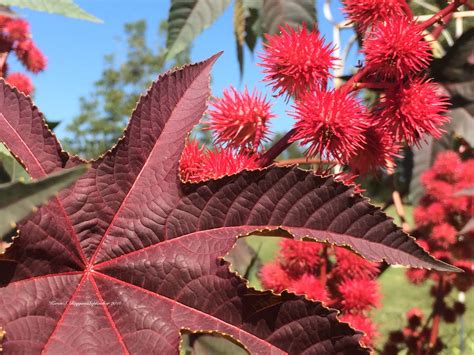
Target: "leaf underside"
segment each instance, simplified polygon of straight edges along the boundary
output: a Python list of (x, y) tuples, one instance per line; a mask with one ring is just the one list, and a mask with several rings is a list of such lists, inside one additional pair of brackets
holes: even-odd
[(287, 24), (293, 27), (297, 27), (304, 23), (309, 29), (316, 25), (316, 12), (314, 0), (263, 0), (263, 7), (261, 13), (264, 30), (265, 33), (274, 34), (279, 32), (279, 27)]
[[(378, 209), (348, 187), (328, 177), (323, 177), (292, 167), (245, 171), (239, 174), (197, 184), (182, 183), (178, 177), (178, 164), (187, 134), (203, 115), (209, 93), (209, 73), (217, 55), (207, 60), (160, 76), (138, 103), (123, 137), (113, 149), (91, 163), (92, 168), (76, 182), (20, 225), (20, 236), (0, 261), (0, 322), (7, 332), (2, 346), (7, 353), (35, 352), (56, 353), (177, 353), (181, 331), (216, 332), (229, 335), (252, 353), (368, 353), (358, 342), (361, 334), (337, 320), (336, 311), (285, 291), (280, 295), (248, 289), (245, 281), (229, 271), (229, 264), (222, 259), (233, 247), (237, 238), (255, 231), (285, 229), (298, 239), (304, 238), (350, 246), (368, 259), (443, 270), (454, 270), (450, 266), (432, 258)], [(48, 130), (39, 112), (26, 97), (0, 80), (0, 138), (35, 178), (84, 163), (62, 151), (53, 133)]]
[(0, 0), (0, 4), (4, 5), (13, 6), (17, 6), (23, 8), (27, 8), (32, 10), (48, 12), (49, 13), (62, 15), (68, 17), (80, 19), (99, 23), (103, 21), (88, 13), (81, 8), (72, 1), (74, 0)]
[(192, 42), (195, 37), (199, 35), (202, 31), (208, 27), (223, 13), (230, 3), (230, 0), (172, 0), (168, 20), (167, 50), (168, 48), (167, 58), (169, 59), (174, 57), (179, 53), (186, 49)]

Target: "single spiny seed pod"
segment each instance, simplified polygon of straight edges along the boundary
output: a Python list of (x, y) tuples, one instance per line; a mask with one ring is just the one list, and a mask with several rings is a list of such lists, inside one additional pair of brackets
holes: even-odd
[(417, 308), (412, 308), (406, 313), (407, 321), (408, 319), (408, 324), (411, 329), (415, 329), (420, 326), (424, 316), (421, 310)]
[(354, 96), (339, 90), (332, 90), (326, 91), (316, 90), (306, 94), (294, 104), (294, 112), (290, 113), (296, 120), (294, 127), (296, 131), (292, 141), (301, 140), (300, 145), (308, 145), (307, 154), (312, 157), (319, 155), (323, 157), (332, 157), (341, 162), (347, 162), (360, 149), (364, 149), (365, 139), (364, 134), (368, 124), (368, 113), (366, 107)]
[(395, 166), (394, 160), (400, 148), (400, 147), (393, 139), (388, 130), (372, 126), (367, 129), (363, 134), (365, 137), (364, 149), (358, 149), (354, 155), (349, 161), (349, 165), (354, 173), (364, 175), (371, 172), (375, 172), (379, 169), (388, 168)]
[(287, 289), (291, 292), (301, 295), (305, 295), (309, 298), (315, 300), (325, 303), (329, 299), (327, 291), (325, 287), (318, 278), (313, 275), (314, 274), (305, 273), (298, 279), (292, 281), (290, 287)]
[(339, 285), (338, 290), (342, 297), (342, 302), (345, 311), (357, 313), (379, 306), (379, 294), (377, 282), (373, 280), (355, 279), (350, 280), (343, 280)]
[(386, 355), (395, 355), (399, 354), (399, 349), (396, 344), (390, 343), (386, 343), (384, 346), (383, 350), (383, 354)]
[(465, 303), (457, 301), (453, 303), (453, 308), (456, 314), (461, 315), (463, 315), (465, 313), (466, 309)]
[(197, 182), (201, 180), (204, 174), (202, 168), (202, 163), (204, 156), (204, 147), (199, 148), (199, 143), (196, 139), (192, 139), (187, 142), (183, 151), (180, 159), (179, 166), (180, 176), (183, 181), (188, 181)]
[(393, 331), (389, 333), (389, 341), (393, 343), (401, 343), (405, 341), (405, 336), (403, 332), (399, 330), (397, 331)]
[(305, 25), (296, 30), (287, 25), (280, 27), (280, 33), (273, 35), (265, 35), (267, 40), (264, 44), (264, 51), (259, 57), (263, 60), (259, 65), (265, 68), (264, 70), (265, 76), (264, 81), (270, 82), (273, 90), (277, 96), (286, 94), (288, 99), (289, 96), (299, 97), (306, 92), (318, 89), (325, 88), (327, 81), (330, 76), (330, 70), (333, 66), (333, 62), (336, 58), (332, 56), (335, 49), (330, 45), (324, 43), (324, 39), (320, 36), (316, 29), (308, 30)]
[(447, 323), (454, 323), (456, 320), (457, 315), (453, 308), (446, 307), (443, 312), (443, 320)]
[(443, 132), (440, 127), (450, 119), (445, 114), (448, 107), (448, 98), (440, 94), (438, 85), (422, 78), (417, 78), (406, 81), (396, 88), (387, 91), (385, 96), (381, 98), (376, 111), (379, 115), (380, 125), (391, 131), (397, 141), (405, 140), (410, 145), (417, 144), (424, 134), (428, 134), (436, 138), (440, 137)]
[(343, 0), (344, 7), (343, 10), (351, 22), (355, 23), (358, 31), (362, 33), (366, 31), (369, 27), (378, 22), (383, 21), (387, 21), (395, 17), (401, 17), (406, 16), (405, 9), (406, 4), (404, 0)]
[(34, 88), (32, 83), (30, 79), (25, 75), (24, 74), (15, 72), (8, 75), (5, 79), (9, 84), (15, 87), (26, 95), (30, 95), (33, 92)]
[(373, 346), (374, 342), (378, 335), (376, 328), (372, 321), (367, 317), (361, 314), (353, 314), (349, 313), (347, 314), (343, 314), (339, 317), (341, 321), (349, 323), (349, 325), (355, 329), (363, 332), (364, 334), (360, 341), (362, 345), (370, 347)]
[(364, 279), (372, 279), (380, 273), (379, 263), (371, 262), (356, 254), (356, 253), (342, 247), (334, 247), (334, 250), (336, 258), (336, 262), (331, 272), (335, 276), (341, 279), (351, 278)]
[(212, 179), (217, 179), (227, 175), (232, 175), (240, 172), (243, 170), (247, 170), (258, 169), (257, 158), (255, 155), (249, 155), (245, 153), (225, 148), (217, 148), (212, 150), (207, 151), (202, 161), (203, 176), (202, 177), (203, 180)]
[(27, 21), (22, 19), (12, 19), (11, 21), (7, 22), (3, 28), (4, 35), (13, 42), (16, 41), (22, 41), (27, 39), (31, 36), (30, 31), (29, 25)]
[(15, 48), (15, 52), (18, 58), (31, 72), (36, 73), (43, 71), (46, 67), (47, 62), (46, 58), (30, 39), (28, 39), (18, 43), (18, 44)]
[(467, 260), (458, 260), (453, 264), (457, 267), (463, 270), (465, 272), (455, 274), (454, 285), (459, 291), (466, 292), (474, 285), (474, 276), (473, 278), (474, 265), (471, 261)]
[(377, 23), (367, 35), (364, 41), (362, 52), (365, 54), (367, 66), (376, 74), (384, 79), (400, 79), (410, 74), (417, 73), (427, 68), (432, 57), (430, 45), (424, 38), (422, 31), (418, 25), (413, 21), (405, 17), (393, 17), (385, 21)]
[(209, 117), (208, 125), (210, 130), (213, 130), (217, 143), (224, 143), (233, 148), (247, 148), (255, 151), (263, 141), (267, 139), (268, 129), (268, 121), (276, 116), (270, 112), (270, 103), (260, 94), (254, 91), (250, 95), (247, 88), (241, 94), (231, 86), (230, 90), (224, 90), (223, 97), (214, 101), (212, 109), (208, 111)]
[(259, 273), (262, 284), (264, 288), (271, 290), (275, 292), (281, 292), (289, 287), (291, 281), (285, 270), (282, 267), (280, 263), (276, 262), (271, 262), (264, 265), (261, 269)]

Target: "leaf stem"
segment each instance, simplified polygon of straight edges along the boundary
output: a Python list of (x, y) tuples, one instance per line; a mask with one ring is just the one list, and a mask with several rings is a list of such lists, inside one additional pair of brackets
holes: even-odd
[(292, 143), (291, 139), (292, 139), (296, 132), (295, 127), (289, 131), (278, 141), (261, 157), (258, 161), (259, 166), (265, 167), (273, 163), (273, 162), (285, 149), (289, 147)]
[(434, 40), (437, 40), (441, 34), (443, 30), (444, 29), (448, 26), (450, 22), (453, 17), (453, 13), (449, 13), (449, 14), (442, 18), (441, 23), (434, 28), (431, 33), (431, 37), (432, 36)]
[(436, 23), (438, 22), (442, 22), (444, 17), (457, 10), (457, 8), (461, 6), (467, 2), (467, 0), (454, 0), (454, 1), (439, 11), (430, 18), (420, 24), (421, 29), (424, 30)]
[(443, 302), (444, 288), (444, 280), (441, 274), (438, 284), (438, 288), (436, 298), (434, 305), (433, 318), (430, 335), (428, 345), (428, 347), (426, 351), (426, 355), (430, 355), (434, 347), (435, 347), (439, 332), (439, 328), (441, 317), (441, 311), (440, 306)]

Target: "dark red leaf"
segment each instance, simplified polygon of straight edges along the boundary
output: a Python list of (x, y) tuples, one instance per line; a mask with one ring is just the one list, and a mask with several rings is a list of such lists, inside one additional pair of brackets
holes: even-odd
[[(0, 261), (0, 323), (6, 331), (3, 346), (6, 353), (161, 353), (177, 353), (181, 331), (201, 332), (211, 331), (229, 334), (253, 353), (367, 353), (357, 342), (361, 335), (337, 320), (335, 311), (286, 292), (280, 295), (248, 289), (244, 281), (229, 271), (229, 264), (222, 259), (233, 247), (237, 237), (258, 230), (286, 229), (297, 237), (348, 245), (369, 259), (448, 270), (453, 268), (430, 257), (381, 212), (345, 185), (295, 168), (274, 168), (244, 173), (198, 184), (182, 184), (178, 177), (178, 163), (188, 132), (199, 120), (206, 107), (210, 69), (217, 56), (163, 75), (139, 101), (123, 137), (113, 149), (92, 163), (92, 167), (78, 182), (21, 224), (19, 237)], [(79, 159), (62, 152), (54, 136), (45, 126), (41, 116), (28, 99), (0, 81), (0, 137), (35, 177), (80, 163)]]

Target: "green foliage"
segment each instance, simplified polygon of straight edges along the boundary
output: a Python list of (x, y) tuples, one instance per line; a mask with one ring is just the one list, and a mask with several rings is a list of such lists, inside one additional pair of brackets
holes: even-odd
[(16, 226), (16, 223), (28, 215), (38, 206), (46, 202), (49, 198), (53, 196), (61, 189), (70, 185), (81, 175), (86, 171), (87, 166), (81, 166), (59, 172), (39, 180), (25, 183), (21, 181), (17, 181), (0, 185), (0, 236), (3, 236)]
[[(124, 27), (127, 47), (125, 59), (122, 63), (117, 64), (115, 55), (110, 54), (105, 57), (105, 67), (99, 80), (94, 83), (95, 88), (92, 94), (87, 98), (81, 97), (80, 101), (81, 111), (66, 128), (70, 135), (65, 141), (65, 145), (73, 152), (87, 158), (95, 158), (111, 147), (117, 139), (122, 135), (124, 127), (140, 95), (166, 66), (165, 58), (166, 52), (164, 46), (159, 47), (156, 51), (147, 44), (146, 37), (147, 23), (142, 20), (128, 23)], [(189, 61), (187, 50), (174, 59), (174, 64), (180, 65)], [(163, 38), (166, 32), (166, 23), (162, 23), (158, 32), (159, 38), (163, 43)]]
[(230, 3), (230, 0), (172, 0), (168, 20), (168, 26), (167, 49), (168, 47), (167, 59), (172, 58), (190, 46), (195, 37), (212, 24), (225, 10)]
[(102, 20), (88, 13), (75, 4), (73, 0), (0, 0), (0, 5), (13, 6), (17, 6), (22, 8), (26, 8), (39, 11), (62, 15), (68, 17), (91, 21), (101, 24)]
[[(263, 37), (264, 33), (274, 33), (278, 31), (279, 26), (286, 24), (296, 27), (304, 23), (309, 27), (316, 25), (316, 9), (315, 0), (235, 0), (233, 14), (233, 25), (240, 71), (242, 76), (244, 65), (244, 43), (252, 53), (259, 37)], [(203, 30), (211, 25), (225, 10), (231, 0), (172, 0), (168, 20), (169, 31), (167, 40), (168, 58), (173, 56), (189, 47), (192, 42)]]
[(27, 181), (31, 178), (26, 171), (11, 154), (4, 145), (0, 143), (0, 184), (12, 181), (16, 181), (20, 180)]

